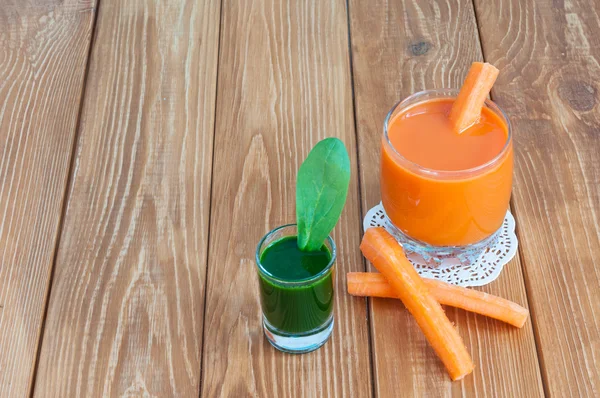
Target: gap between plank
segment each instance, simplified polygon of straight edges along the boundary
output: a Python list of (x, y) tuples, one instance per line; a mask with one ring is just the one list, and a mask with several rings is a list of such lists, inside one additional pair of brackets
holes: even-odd
[(223, 4), (226, 0), (221, 0), (219, 6), (220, 10), (219, 15), (219, 26), (217, 52), (215, 84), (214, 116), (213, 125), (213, 139), (211, 157), (211, 174), (209, 196), (209, 212), (207, 232), (207, 238), (206, 257), (205, 262), (206, 266), (203, 297), (204, 295), (202, 319), (202, 336), (200, 348), (200, 368), (198, 398), (202, 396), (203, 381), (204, 375), (204, 351), (206, 331), (206, 318), (207, 298), (209, 265), (212, 219), (212, 201), (214, 181), (215, 144), (216, 138), (217, 115), (219, 84), (219, 70), (221, 54), (221, 48), (223, 29), (222, 30), (223, 20)]
[[(540, 360), (541, 356), (539, 337), (538, 326), (535, 320), (534, 311), (530, 303), (529, 296), (530, 288), (528, 285), (528, 280), (525, 276), (525, 261), (523, 255), (522, 256), (523, 245), (518, 245), (518, 249), (517, 251), (520, 262), (520, 269), (526, 295), (527, 305), (530, 313), (529, 317), (532, 325), (532, 329), (534, 336), (534, 341), (537, 357), (537, 361), (540, 372), (544, 394), (547, 398), (549, 395), (548, 385), (544, 365)], [(477, 6), (476, 5), (475, 0), (472, 0), (472, 4), (478, 36), (479, 44), (484, 62), (486, 60), (485, 51), (483, 43)], [(511, 194), (510, 204), (509, 206), (515, 220), (515, 234), (519, 240), (520, 234), (520, 230), (518, 221), (518, 215), (515, 209), (513, 196)], [(492, 92), (490, 92), (490, 97), (493, 102), (494, 96)]]
[[(535, 317), (535, 310), (531, 307), (529, 299), (529, 293), (528, 280), (525, 276), (525, 261), (522, 253), (523, 245), (518, 245), (518, 253), (520, 260), (521, 268), (521, 272), (524, 282), (524, 286), (526, 294), (527, 304), (530, 313), (529, 317), (531, 322), (534, 336), (534, 342), (536, 350), (538, 365), (540, 369), (540, 374), (542, 381), (542, 385), (545, 397), (549, 397), (550, 395), (548, 388), (545, 368), (544, 363), (540, 360), (541, 356), (541, 351), (539, 341), (539, 335), (537, 323), (534, 321)], [(511, 210), (515, 219), (515, 233), (517, 237), (520, 236), (520, 228), (518, 223), (516, 222), (517, 216), (512, 197), (510, 201), (511, 206)]]
[(30, 380), (30, 387), (29, 396), (33, 397), (35, 392), (35, 388), (40, 357), (45, 333), (45, 329), (56, 263), (59, 249), (69, 200), (68, 196), (70, 187), (73, 182), (74, 166), (78, 144), (80, 136), (81, 122), (81, 118), (90, 68), (92, 52), (97, 36), (97, 21), (99, 13), (101, 0), (96, 0), (96, 6), (86, 10), (94, 12), (91, 23), (91, 32), (82, 86), (75, 130), (75, 134), (72, 145), (67, 177), (61, 204), (61, 212), (59, 220), (53, 253), (51, 267), (46, 290), (43, 316), (37, 341), (36, 354), (33, 370)]
[[(346, 0), (346, 11), (348, 35), (348, 52), (351, 92), (353, 111), (353, 117), (355, 133), (355, 142), (357, 165), (358, 210), (360, 217), (359, 227), (361, 238), (364, 233), (363, 226), (364, 213), (362, 208), (363, 202), (360, 156), (356, 101), (355, 92), (355, 86), (353, 61), (350, 14), (350, 0)], [(374, 351), (373, 336), (371, 317), (371, 297), (365, 298), (368, 341), (369, 349), (371, 380), (371, 396), (376, 398), (376, 388)], [(364, 271), (368, 273), (367, 263), (361, 252), (360, 256), (363, 264)]]

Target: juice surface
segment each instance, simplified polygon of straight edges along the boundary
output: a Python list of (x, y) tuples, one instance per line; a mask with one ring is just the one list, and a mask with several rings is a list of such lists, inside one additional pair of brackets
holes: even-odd
[(458, 135), (453, 131), (448, 118), (454, 99), (440, 99), (420, 103), (397, 115), (390, 124), (388, 130), (388, 135), (393, 146), (399, 153), (407, 159), (423, 167), (435, 170), (450, 171), (464, 170), (482, 165), (496, 157), (501, 151), (507, 139), (507, 127), (499, 117), (487, 108), (482, 111), (480, 122)]
[[(284, 332), (291, 333), (301, 333), (310, 331), (320, 327), (326, 323), (332, 315), (333, 301), (333, 282), (331, 270), (325, 276), (307, 285), (297, 286), (285, 286), (272, 281), (267, 277), (259, 273), (261, 300), (264, 315), (272, 326)], [(274, 276), (287, 281), (295, 281), (312, 277), (322, 271), (329, 263), (332, 255), (324, 245), (318, 252), (305, 252), (298, 250), (296, 236), (283, 238), (269, 245), (262, 253), (260, 259), (262, 266)]]
[[(447, 117), (454, 99), (435, 99), (416, 104), (398, 113), (388, 124), (388, 136), (393, 148), (384, 139), (382, 145), (381, 176), (381, 193), (383, 206), (394, 225), (411, 238), (435, 246), (463, 246), (478, 242), (490, 236), (500, 228), (508, 207), (512, 183), (513, 158), (512, 143), (502, 152), (508, 136), (507, 124), (489, 108), (483, 108), (480, 122), (460, 134), (453, 132)], [(501, 157), (479, 171), (462, 173), (458, 176), (432, 175), (414, 169), (410, 162), (425, 168), (440, 171), (461, 171), (484, 165), (502, 153)], [(394, 150), (402, 155), (403, 160)]]

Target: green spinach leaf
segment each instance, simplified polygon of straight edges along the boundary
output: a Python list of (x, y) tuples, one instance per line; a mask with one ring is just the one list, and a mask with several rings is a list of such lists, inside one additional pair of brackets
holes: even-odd
[(342, 141), (336, 138), (328, 138), (317, 143), (299, 169), (296, 187), (296, 210), (298, 230), (298, 247), (305, 251), (318, 251), (335, 226), (341, 214), (346, 200), (350, 177), (350, 163), (347, 151)]

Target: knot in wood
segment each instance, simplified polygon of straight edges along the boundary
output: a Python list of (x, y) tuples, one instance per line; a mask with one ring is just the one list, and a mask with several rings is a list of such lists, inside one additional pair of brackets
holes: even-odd
[(431, 43), (424, 41), (418, 41), (420, 42), (413, 43), (409, 45), (409, 49), (412, 55), (417, 56), (425, 55), (430, 49), (432, 47)]
[(558, 93), (561, 99), (567, 103), (573, 109), (580, 112), (585, 112), (593, 109), (596, 103), (596, 98), (597, 90), (591, 85), (581, 81), (572, 81), (566, 81), (560, 84), (558, 88)]

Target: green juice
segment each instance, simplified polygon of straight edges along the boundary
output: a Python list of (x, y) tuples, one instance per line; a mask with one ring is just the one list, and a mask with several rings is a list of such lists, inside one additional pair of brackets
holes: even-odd
[[(260, 260), (262, 267), (280, 282), (259, 272), (261, 300), (264, 315), (268, 323), (273, 327), (285, 333), (298, 334), (310, 332), (324, 326), (332, 318), (333, 300), (333, 279), (332, 268), (312, 282), (307, 281), (325, 269), (331, 260), (332, 254), (324, 244), (319, 251), (309, 252), (304, 252), (298, 249), (296, 236), (282, 238), (272, 243), (261, 253)], [(297, 283), (304, 281), (308, 283)]]

